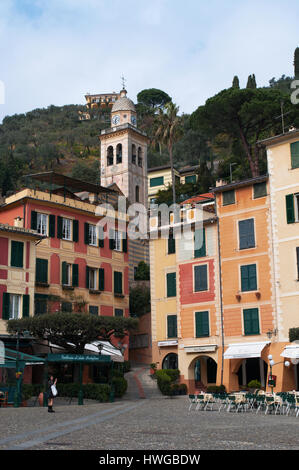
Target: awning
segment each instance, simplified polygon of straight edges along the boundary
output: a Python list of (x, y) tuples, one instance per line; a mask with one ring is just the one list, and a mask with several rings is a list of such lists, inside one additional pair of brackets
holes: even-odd
[(124, 362), (124, 358), (120, 350), (115, 347), (108, 341), (101, 341), (97, 340), (85, 345), (85, 351), (92, 352), (99, 354), (99, 345), (101, 350), (101, 355), (109, 355), (114, 362)]
[(295, 344), (288, 345), (286, 346), (281, 354), (282, 357), (284, 357), (292, 359), (299, 359), (299, 343), (295, 343)]
[(224, 359), (231, 359), (250, 358), (261, 357), (261, 353), (264, 348), (270, 342), (259, 342), (255, 343), (239, 343), (229, 345), (227, 349), (224, 354)]

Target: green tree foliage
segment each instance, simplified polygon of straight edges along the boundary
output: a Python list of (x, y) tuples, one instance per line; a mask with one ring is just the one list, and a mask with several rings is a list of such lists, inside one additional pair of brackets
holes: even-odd
[(137, 98), (138, 104), (141, 104), (152, 109), (160, 108), (162, 107), (163, 108), (166, 104), (172, 100), (170, 96), (165, 92), (161, 90), (154, 88), (150, 88), (152, 89), (147, 89), (143, 90), (137, 94)]
[(151, 302), (150, 291), (149, 287), (142, 285), (134, 287), (130, 288), (130, 315), (135, 317), (139, 317), (151, 311)]
[(232, 84), (233, 89), (234, 88), (238, 88), (239, 90), (240, 86), (239, 84), (239, 80), (238, 76), (234, 76)]
[(135, 275), (135, 280), (149, 280), (150, 278), (150, 269), (148, 264), (143, 261), (140, 261), (137, 267), (137, 269)]
[(285, 101), (285, 112), (289, 111), (288, 118), (288, 125), (298, 122), (298, 106), (292, 105), (289, 99), (279, 89), (259, 88), (251, 88), (241, 89), (231, 88), (222, 91), (206, 101), (205, 105), (199, 107), (191, 116), (191, 125), (196, 129), (202, 129), (214, 144), (218, 140), (218, 147), (221, 151), (221, 141), (226, 142), (222, 149), (225, 153), (225, 146), (229, 144), (230, 154), (234, 158), (242, 158), (241, 164), (243, 174), (248, 167), (248, 176), (254, 177), (260, 174), (260, 170), (265, 170), (266, 160), (265, 152), (256, 144), (258, 140), (282, 133), (281, 122), (274, 119), (281, 113), (281, 100)]
[(257, 87), (255, 76), (254, 74), (250, 75), (249, 75), (246, 88), (252, 89), (256, 89)]
[(9, 333), (15, 333), (20, 329), (29, 331), (32, 336), (39, 339), (48, 341), (62, 347), (71, 353), (83, 354), (85, 345), (97, 339), (107, 340), (109, 341), (112, 335), (124, 335), (137, 328), (138, 320), (131, 318), (103, 316), (98, 316), (81, 313), (73, 313), (59, 312), (7, 321), (7, 328)]

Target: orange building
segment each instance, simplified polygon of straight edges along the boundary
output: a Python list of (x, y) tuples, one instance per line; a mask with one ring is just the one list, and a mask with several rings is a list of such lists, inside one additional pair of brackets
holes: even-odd
[(254, 179), (218, 186), (213, 190), (216, 197), (217, 213), (219, 220), (222, 300), (222, 311), (225, 348), (222, 352), (222, 368), (223, 382), (228, 390), (237, 390), (253, 379), (260, 380), (262, 387), (266, 386), (268, 370), (268, 356), (270, 352), (270, 333), (277, 328), (277, 321), (273, 288), (274, 282), (272, 256), (272, 242), (270, 220), (270, 201), (268, 180), (265, 175)]

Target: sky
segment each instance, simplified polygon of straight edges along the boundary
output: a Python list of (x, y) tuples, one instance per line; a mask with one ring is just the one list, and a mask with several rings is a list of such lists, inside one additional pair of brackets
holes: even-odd
[(257, 86), (267, 86), (272, 77), (280, 78), (283, 74), (293, 76), (293, 57), (295, 48), (299, 45), (298, 29), (299, 1), (293, 0), (146, 0), (0, 0), (0, 122), (6, 116), (52, 105), (85, 104), (84, 94), (118, 91), (122, 88), (121, 75), (125, 77), (128, 96), (135, 102), (140, 91), (147, 88), (158, 88), (168, 93), (179, 107), (181, 113), (191, 113), (212, 96), (231, 85), (234, 75), (238, 75), (241, 87), (246, 87), (248, 75), (255, 73)]

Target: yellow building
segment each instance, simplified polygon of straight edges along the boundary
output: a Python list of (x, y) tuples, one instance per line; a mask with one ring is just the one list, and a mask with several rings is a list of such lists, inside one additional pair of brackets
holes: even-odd
[(97, 108), (102, 108), (107, 106), (112, 107), (115, 102), (119, 99), (120, 95), (119, 93), (113, 92), (111, 93), (105, 93), (93, 94), (87, 93), (85, 96), (86, 101), (86, 105), (88, 109)]
[[(299, 130), (294, 130), (259, 142), (267, 151), (267, 155), (270, 191), (271, 217), (271, 228), (273, 240), (274, 268), (274, 290), (277, 315), (277, 326), (273, 340), (278, 342), (281, 347), (277, 349), (277, 353), (273, 359), (277, 362), (289, 358), (292, 363), (290, 370), (293, 382), (293, 387), (299, 388), (298, 375), (299, 345), (295, 343), (290, 349), (289, 338), (289, 329), (299, 327)], [(285, 350), (282, 346), (289, 346)], [(272, 373), (275, 374), (275, 368)]]

